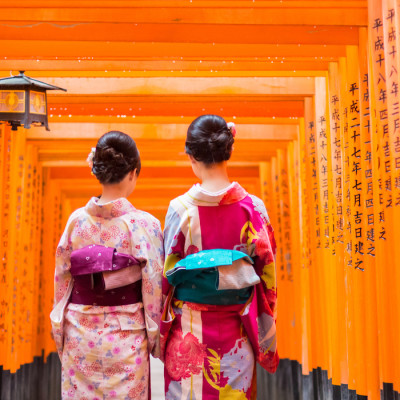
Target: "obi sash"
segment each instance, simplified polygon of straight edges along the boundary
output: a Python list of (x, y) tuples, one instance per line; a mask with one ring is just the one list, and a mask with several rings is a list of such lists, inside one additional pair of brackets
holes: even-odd
[(98, 245), (92, 245), (76, 250), (71, 253), (71, 265), (70, 272), (74, 279), (74, 284), (71, 295), (70, 301), (76, 304), (104, 306), (113, 306), (133, 304), (142, 301), (141, 288), (141, 261), (132, 256), (117, 252), (115, 248)]
[(254, 261), (246, 254), (242, 252), (234, 250), (218, 249), (211, 250), (204, 250), (194, 254), (189, 255), (175, 264), (174, 268), (166, 272), (166, 276), (170, 284), (175, 286), (175, 290), (174, 297), (179, 300), (197, 303), (216, 305), (223, 305), (244, 304), (250, 298), (254, 285), (261, 282), (252, 265)]

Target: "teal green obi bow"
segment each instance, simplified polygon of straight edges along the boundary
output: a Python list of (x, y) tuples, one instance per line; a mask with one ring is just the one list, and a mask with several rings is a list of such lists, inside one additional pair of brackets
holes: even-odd
[[(174, 268), (166, 272), (166, 276), (170, 284), (176, 287), (175, 292), (175, 297), (179, 300), (197, 303), (221, 305), (243, 304), (248, 300), (251, 294), (253, 285), (259, 282), (258, 276), (256, 275), (252, 266), (253, 262), (249, 256), (241, 251), (221, 249), (213, 249), (211, 250), (204, 250), (194, 254), (189, 255), (175, 264)], [(247, 287), (223, 289), (226, 287), (240, 287), (241, 285)], [(235, 285), (235, 279), (244, 281)], [(228, 281), (233, 282), (233, 286), (227, 282)], [(241, 263), (238, 267), (238, 262)], [(240, 270), (239, 274), (236, 272)]]

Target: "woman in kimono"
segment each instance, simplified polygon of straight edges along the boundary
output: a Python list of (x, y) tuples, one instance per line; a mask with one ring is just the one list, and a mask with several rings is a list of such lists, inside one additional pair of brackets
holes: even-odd
[(166, 260), (164, 267), (163, 293), (167, 296), (162, 317), (161, 334), (161, 356), (165, 363), (165, 388), (166, 400), (256, 399), (256, 360), (270, 373), (275, 372), (279, 360), (276, 348), (275, 310), (276, 300), (275, 243), (272, 228), (263, 202), (255, 196), (250, 194), (236, 182), (230, 182), (227, 172), (227, 162), (231, 155), (236, 131), (233, 123), (227, 124), (223, 118), (215, 115), (203, 115), (193, 121), (188, 129), (185, 149), (190, 159), (194, 173), (202, 183), (195, 185), (186, 193), (171, 201), (166, 218), (164, 237)]
[(51, 315), (53, 335), (62, 364), (62, 398), (79, 400), (110, 399), (150, 399), (149, 378), (149, 354), (159, 358), (159, 323), (162, 306), (162, 268), (164, 261), (163, 240), (159, 221), (151, 215), (134, 207), (127, 198), (134, 190), (141, 166), (139, 152), (133, 139), (122, 132), (112, 131), (102, 136), (88, 158), (93, 173), (102, 185), (101, 197), (92, 197), (86, 206), (73, 212), (68, 221), (56, 252), (55, 287), (55, 304)]

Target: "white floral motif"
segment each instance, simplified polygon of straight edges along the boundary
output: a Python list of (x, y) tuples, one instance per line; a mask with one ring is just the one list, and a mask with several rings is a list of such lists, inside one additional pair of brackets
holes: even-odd
[(87, 158), (86, 161), (91, 169), (93, 168), (93, 160), (96, 150), (96, 148), (91, 148), (91, 152), (89, 153)]

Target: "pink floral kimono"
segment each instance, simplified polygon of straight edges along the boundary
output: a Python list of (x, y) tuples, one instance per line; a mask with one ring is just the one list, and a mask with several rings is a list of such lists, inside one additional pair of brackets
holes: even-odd
[[(276, 346), (275, 308), (276, 302), (275, 239), (264, 204), (260, 199), (248, 193), (235, 181), (226, 189), (217, 193), (207, 192), (198, 185), (193, 186), (188, 192), (172, 201), (167, 214), (164, 236), (166, 255), (164, 270), (163, 291), (167, 296), (161, 323), (161, 356), (165, 362), (165, 388), (166, 400), (256, 399), (256, 361), (271, 373), (275, 372), (279, 361)], [(198, 265), (204, 261), (215, 262), (214, 254), (220, 254), (213, 249), (238, 250), (251, 258), (258, 283), (250, 287), (242, 282), (245, 278), (243, 274), (232, 271), (227, 278), (220, 268), (216, 285), (229, 280), (240, 290), (222, 291), (221, 298), (228, 296), (226, 304), (207, 304), (206, 286), (200, 289), (202, 276), (197, 276), (192, 282), (171, 286), (165, 277), (182, 273), (182, 262), (199, 255)], [(216, 275), (215, 267), (208, 270), (209, 276)], [(241, 298), (246, 288), (250, 294)], [(193, 272), (193, 266), (188, 266), (186, 271)], [(194, 301), (197, 295), (202, 301)]]
[[(163, 240), (159, 221), (148, 213), (138, 210), (124, 197), (103, 205), (97, 205), (97, 198), (92, 198), (85, 207), (75, 211), (70, 217), (57, 249), (55, 276), (55, 304), (51, 315), (53, 335), (62, 364), (62, 398), (81, 400), (126, 399), (149, 399), (149, 353), (159, 358), (159, 325), (162, 303), (161, 287), (162, 277), (162, 266), (164, 262)], [(138, 289), (141, 300), (133, 304), (110, 306), (76, 304), (72, 302), (71, 291), (77, 292), (71, 273), (71, 253), (86, 247), (91, 248), (94, 244), (113, 249), (123, 256), (141, 260), (139, 275)]]

